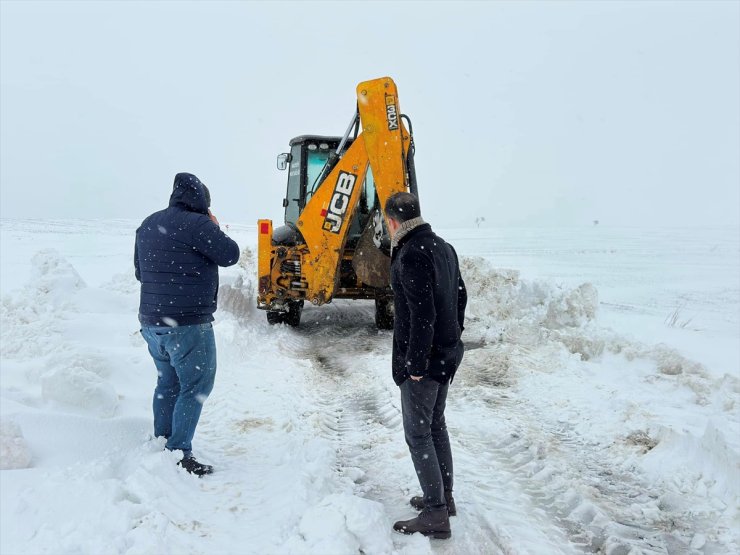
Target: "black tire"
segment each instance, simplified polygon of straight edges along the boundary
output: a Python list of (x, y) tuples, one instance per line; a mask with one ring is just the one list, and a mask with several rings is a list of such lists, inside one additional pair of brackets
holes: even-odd
[(285, 313), (278, 311), (267, 311), (266, 314), (268, 323), (271, 325), (275, 325), (284, 323), (284, 317)]
[(292, 327), (296, 327), (299, 326), (303, 308), (304, 302), (303, 300), (299, 301), (290, 301), (287, 303), (288, 309), (286, 312), (280, 311), (267, 311), (266, 315), (269, 324), (273, 325), (282, 324), (286, 324)]
[(378, 329), (391, 330), (394, 326), (394, 306), (392, 297), (375, 297), (375, 324)]
[(289, 302), (288, 305), (288, 312), (284, 313), (284, 322), (292, 327), (298, 327), (300, 323), (304, 302), (302, 299), (301, 301)]

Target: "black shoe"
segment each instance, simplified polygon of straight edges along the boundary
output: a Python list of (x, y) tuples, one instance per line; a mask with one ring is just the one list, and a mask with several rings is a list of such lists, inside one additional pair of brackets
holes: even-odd
[[(456, 516), (456, 507), (454, 499), (451, 491), (445, 491), (445, 497), (449, 516)], [(423, 510), (425, 506), (423, 496), (415, 496), (410, 499), (410, 503), (412, 507), (418, 510)]]
[(447, 539), (451, 537), (451, 532), (448, 513), (446, 509), (434, 510), (425, 509), (416, 518), (405, 521), (399, 521), (394, 524), (393, 529), (398, 532), (405, 534), (409, 534), (420, 533), (425, 536), (429, 536), (438, 539)]
[(185, 469), (189, 473), (201, 476), (213, 473), (213, 466), (204, 464), (198, 462), (194, 457), (187, 457), (189, 458), (184, 458), (177, 463), (177, 464)]

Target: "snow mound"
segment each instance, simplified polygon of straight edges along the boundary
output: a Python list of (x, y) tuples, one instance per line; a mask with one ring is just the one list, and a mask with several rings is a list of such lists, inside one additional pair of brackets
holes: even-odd
[(255, 254), (251, 248), (245, 247), (242, 251), (238, 262), (241, 272), (232, 283), (225, 283), (219, 287), (219, 309), (230, 312), (242, 323), (256, 313), (256, 290), (255, 281), (257, 272)]
[(530, 290), (519, 281), (519, 272), (514, 270), (496, 269), (489, 261), (479, 257), (461, 257), (460, 262), (460, 270), (466, 285), (468, 296), (468, 304), (465, 315), (469, 319), (488, 320), (504, 320), (521, 315), (529, 307), (544, 303), (546, 295), (544, 291)]
[(481, 358), (473, 368), (480, 370), (477, 377), (471, 376), (474, 382), (502, 385), (511, 383), (510, 370), (518, 368), (525, 368), (552, 371), (553, 363), (541, 364), (543, 360), (557, 360), (575, 353), (583, 360), (598, 357), (605, 349), (605, 340), (595, 334), (592, 324), (596, 318), (598, 306), (598, 292), (592, 284), (586, 282), (573, 290), (544, 281), (521, 280), (518, 271), (496, 268), (487, 260), (477, 257), (462, 257), (461, 269), (468, 291), (468, 311), (467, 338), (478, 336), (471, 344), (481, 341), (481, 346), (498, 345), (496, 356), (466, 354), (466, 369), (476, 358)]
[(592, 335), (576, 332), (575, 333), (571, 330), (566, 329), (564, 330), (558, 330), (551, 336), (558, 340), (567, 348), (569, 352), (580, 356), (581, 360), (586, 361), (597, 358), (603, 354), (607, 346), (608, 340), (597, 333)]
[(651, 357), (655, 360), (659, 370), (662, 374), (673, 375), (685, 374), (689, 375), (693, 374), (705, 377), (707, 376), (705, 369), (700, 363), (691, 360), (681, 355), (674, 349), (663, 344), (658, 344), (651, 352)]
[[(705, 499), (709, 496), (721, 502), (720, 511), (726, 510), (738, 514), (738, 502), (740, 498), (740, 455), (732, 450), (721, 431), (710, 421), (701, 437), (666, 429), (661, 431), (658, 444), (646, 454), (642, 462), (642, 468), (656, 479), (671, 480), (683, 494)], [(686, 498), (685, 503), (690, 504), (691, 500)]]
[(2, 344), (3, 356), (19, 358), (33, 358), (52, 352), (59, 347), (46, 339), (61, 332), (59, 312), (75, 310), (74, 301), (75, 294), (86, 288), (86, 284), (71, 264), (54, 249), (45, 249), (36, 253), (31, 260), (33, 272), (30, 280), (20, 292), (12, 296), (4, 296), (0, 305), (0, 340)]
[(462, 257), (461, 262), (461, 272), (465, 280), (469, 298), (468, 311), (471, 318), (496, 322), (509, 321), (521, 321), (532, 327), (538, 328), (542, 326), (553, 329), (581, 327), (595, 319), (598, 307), (598, 291), (591, 283), (584, 283), (572, 291), (546, 282), (521, 280), (518, 271), (505, 269), (497, 269), (487, 260), (477, 257)]
[(15, 422), (9, 421), (0, 421), (0, 470), (29, 468), (31, 464), (31, 455), (30, 450), (19, 426)]
[(469, 386), (511, 387), (523, 371), (553, 372), (567, 364), (574, 354), (584, 361), (603, 354), (606, 342), (596, 331), (595, 321), (598, 308), (598, 292), (592, 284), (585, 283), (575, 288), (568, 288), (544, 281), (520, 279), (519, 271), (495, 268), (489, 261), (478, 257), (462, 257), (460, 263), (468, 294), (465, 340), (467, 348), (461, 379)]
[(580, 327), (595, 319), (598, 307), (598, 293), (595, 287), (589, 283), (584, 283), (574, 290), (561, 294), (549, 303), (545, 321), (547, 327), (554, 329), (566, 327)]
[(380, 503), (345, 493), (329, 495), (316, 505), (305, 512), (299, 524), (299, 530), (304, 542), (302, 546), (290, 546), (299, 552), (331, 554), (353, 553), (380, 554), (393, 552), (393, 545), (390, 535), (390, 524), (386, 519), (383, 507)]
[(219, 287), (218, 297), (220, 309), (230, 312), (239, 320), (246, 320), (256, 312), (255, 294), (253, 284), (249, 282), (245, 282), (243, 276), (238, 276), (232, 284), (224, 284)]
[[(509, 349), (521, 347), (553, 350), (559, 345), (584, 361), (596, 359), (606, 352), (621, 354), (629, 361), (644, 359), (653, 362), (660, 375), (679, 376), (697, 394), (699, 403), (705, 403), (710, 390), (704, 384), (709, 375), (703, 365), (684, 356), (675, 349), (663, 344), (648, 346), (596, 326), (599, 303), (598, 291), (592, 283), (584, 283), (572, 290), (549, 282), (521, 280), (518, 271), (496, 268), (487, 260), (477, 257), (462, 257), (460, 269), (468, 287), (470, 331), (481, 334), (484, 344), (500, 344), (502, 349), (498, 357), (510, 357)], [(510, 359), (506, 366), (516, 366)]]
[(740, 381), (737, 377), (728, 374), (719, 379), (713, 378), (702, 364), (683, 355), (676, 349), (665, 344), (647, 345), (613, 333), (603, 335), (604, 349), (614, 354), (621, 355), (629, 362), (642, 359), (649, 361), (654, 365), (655, 374), (647, 383), (660, 383), (662, 378), (675, 378), (675, 382), (691, 390), (695, 395), (695, 404), (706, 405), (712, 402), (712, 396), (725, 397), (726, 406), (724, 410), (731, 411), (734, 406), (731, 392), (740, 390)]
[(107, 361), (103, 357), (94, 355), (85, 355), (73, 353), (64, 353), (51, 357), (47, 365), (47, 370), (40, 378), (42, 396), (44, 400), (59, 403), (68, 407), (72, 407), (104, 417), (114, 416), (118, 403), (118, 396), (113, 386), (105, 378), (110, 375), (110, 368)]
[(626, 359), (630, 361), (640, 358), (652, 360), (656, 364), (658, 371), (662, 374), (673, 376), (684, 375), (693, 375), (708, 378), (708, 374), (703, 365), (680, 354), (676, 349), (661, 343), (650, 346), (615, 335), (609, 340), (608, 347), (610, 352), (624, 355)]
[(31, 260), (35, 278), (32, 280), (31, 284), (46, 302), (58, 306), (67, 304), (70, 294), (87, 286), (73, 266), (54, 249), (45, 249), (36, 253)]

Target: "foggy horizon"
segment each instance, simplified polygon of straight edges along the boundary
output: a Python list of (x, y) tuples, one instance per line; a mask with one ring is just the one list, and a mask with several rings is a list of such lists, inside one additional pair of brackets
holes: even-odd
[(356, 83), (388, 74), (398, 85), (400, 110), (412, 118), (416, 148), (416, 166), (424, 217), (438, 227), (474, 227), (477, 216), (486, 218), (483, 226), (550, 227), (609, 226), (740, 226), (740, 5), (735, 2), (465, 3), (412, 3), (376, 4), (364, 3), (164, 2), (160, 3), (20, 2), (0, 2), (0, 214), (1, 218), (138, 220), (167, 205), (175, 173), (195, 173), (212, 190), (214, 211), (221, 221), (251, 225), (264, 216), (282, 222), (287, 173), (275, 169), (275, 157), (286, 150), (290, 139), (301, 134), (342, 135), (354, 109)]

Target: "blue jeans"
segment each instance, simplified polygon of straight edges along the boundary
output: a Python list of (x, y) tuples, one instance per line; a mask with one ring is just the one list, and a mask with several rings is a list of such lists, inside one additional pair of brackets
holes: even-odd
[(445, 491), (453, 491), (453, 466), (451, 448), (444, 415), (449, 382), (442, 384), (427, 376), (420, 381), (414, 381), (408, 378), (400, 385), (401, 393), (403, 424), (406, 440), (423, 494), (425, 507), (431, 509), (442, 509), (446, 507)]
[(166, 448), (172, 450), (182, 450), (185, 458), (192, 456), (192, 441), (204, 402), (213, 389), (216, 371), (216, 350), (214, 333), (211, 323), (173, 327), (144, 326), (141, 330), (157, 369), (158, 377), (153, 400), (154, 426), (154, 436), (167, 438)]

